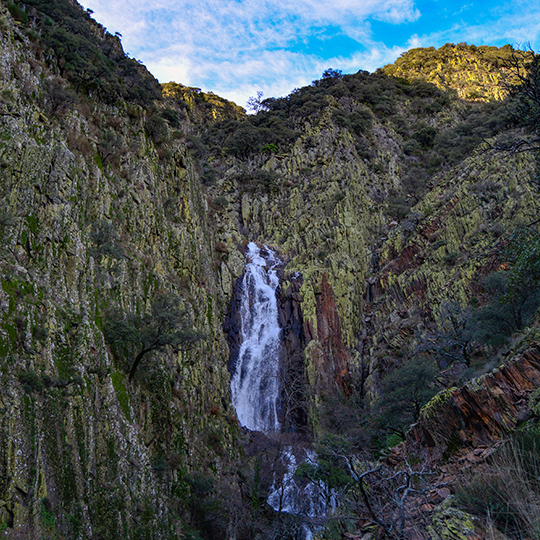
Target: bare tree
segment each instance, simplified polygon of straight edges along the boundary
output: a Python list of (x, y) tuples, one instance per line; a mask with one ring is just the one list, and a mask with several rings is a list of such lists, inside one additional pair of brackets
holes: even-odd
[(503, 65), (506, 69), (508, 74), (503, 83), (510, 99), (510, 112), (517, 125), (526, 129), (530, 136), (526, 138), (517, 138), (494, 147), (495, 150), (501, 150), (513, 153), (518, 153), (526, 151), (540, 151), (540, 56), (528, 46), (523, 50), (516, 49), (509, 59), (503, 60)]

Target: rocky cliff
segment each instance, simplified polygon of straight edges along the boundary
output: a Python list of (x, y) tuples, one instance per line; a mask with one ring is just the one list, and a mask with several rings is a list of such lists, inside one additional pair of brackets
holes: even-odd
[[(423, 409), (410, 438), (442, 448), (459, 433), (460, 444), (509, 432), (531, 411), (526, 398), (538, 385), (532, 353), (477, 382), (462, 383), (503, 361), (503, 349), (495, 351), (486, 342), (452, 362), (460, 341), (447, 346), (454, 319), (465, 329), (468, 310), (489, 305), (491, 294), (483, 279), (498, 269), (513, 271), (512, 260), (504, 251), (516, 229), (537, 227), (536, 162), (532, 154), (510, 155), (492, 150), (498, 141), (524, 135), (501, 99), (498, 68), (491, 59), (512, 51), (455, 46), (414, 52), (376, 74), (330, 75), (284, 98), (265, 100), (258, 115), (248, 116), (238, 106), (209, 93), (175, 83), (160, 86), (141, 65), (126, 58), (117, 37), (111, 36), (73, 1), (28, 1), (0, 3), (0, 176), (1, 287), (0, 292), (0, 529), (15, 538), (252, 538), (276, 533), (261, 485), (272, 482), (251, 449), (265, 445), (252, 435), (247, 460), (229, 393), (229, 364), (238, 342), (237, 302), (246, 242), (268, 243), (284, 260), (279, 291), (279, 314), (284, 340), (284, 400), (292, 398), (282, 425), (310, 440), (321, 440), (330, 433), (357, 433), (364, 450), (387, 445), (388, 425), (379, 419), (392, 375), (421, 357), (438, 369), (426, 384), (431, 394), (444, 391)], [(162, 292), (179, 300), (187, 330), (199, 337), (188, 347), (158, 347), (146, 353), (131, 379), (137, 336), (116, 342), (107, 331), (112, 322), (147, 320)], [(530, 316), (507, 345), (520, 355), (535, 339), (536, 318)], [(96, 62), (90, 67), (76, 50), (94, 50)], [(427, 56), (437, 65), (431, 71), (416, 61)], [(490, 91), (480, 96), (477, 89), (488, 80)], [(478, 332), (464, 346), (467, 353)], [(65, 41), (79, 45), (66, 51)]]
[[(232, 277), (241, 273), (242, 256), (231, 270), (220, 262), (207, 201), (186, 142), (171, 135), (166, 146), (155, 143), (174, 129), (158, 114), (169, 111), (176, 129), (190, 129), (187, 117), (159, 102), (146, 109), (130, 99), (109, 103), (91, 94), (75, 93), (55, 61), (38, 54), (29, 39), (16, 25), (2, 4), (1, 89), (2, 234), (0, 303), (2, 312), (0, 347), (2, 359), (1, 389), (0, 522), (25, 537), (102, 538), (173, 538), (185, 532), (204, 504), (216, 504), (216, 531), (228, 524), (220, 521), (219, 483), (226, 483), (228, 496), (235, 493), (238, 431), (229, 398), (228, 349), (221, 327), (230, 298)], [(178, 354), (162, 350), (145, 359), (132, 383), (126, 377), (133, 355), (112, 355), (101, 331), (115, 308), (123, 313), (144, 313), (160, 290), (178, 295), (196, 328), (204, 332), (206, 338), (195, 349)]]

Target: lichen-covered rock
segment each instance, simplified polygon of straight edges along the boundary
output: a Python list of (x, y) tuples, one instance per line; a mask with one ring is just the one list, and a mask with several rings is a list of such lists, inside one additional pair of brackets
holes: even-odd
[(512, 431), (530, 415), (530, 399), (540, 386), (540, 349), (537, 345), (515, 359), (510, 361), (493, 371), (458, 388), (449, 389), (436, 396), (422, 408), (419, 420), (412, 428), (408, 435), (410, 441), (434, 448), (443, 454), (452, 446), (455, 450), (461, 446), (489, 445), (508, 435)]
[(452, 506), (452, 497), (448, 498), (436, 508), (433, 514), (430, 525), (428, 525), (427, 530), (430, 540), (481, 540), (482, 537), (478, 535), (474, 517), (467, 513)]
[[(156, 148), (147, 128), (145, 112), (139, 105), (120, 101), (112, 106), (86, 96), (71, 97), (73, 105), (51, 111), (49, 86), (66, 93), (68, 84), (34, 53), (27, 39), (0, 3), (1, 30), (0, 77), (2, 92), (0, 99), (0, 238), (0, 523), (29, 537), (100, 538), (177, 538), (187, 522), (192, 521), (194, 478), (203, 478), (209, 487), (203, 494), (217, 506), (221, 497), (239, 497), (236, 469), (238, 427), (229, 400), (228, 347), (220, 325), (232, 293), (232, 277), (238, 274), (238, 260), (221, 266), (196, 166), (184, 141), (172, 139)], [(194, 326), (205, 333), (205, 340), (192, 350), (178, 353), (166, 350), (146, 356), (133, 382), (125, 376), (134, 357), (117, 351), (114, 356), (104, 340), (103, 327), (113, 308), (129, 313), (145, 313), (157, 291), (180, 296)], [(215, 527), (242, 526), (222, 517)]]

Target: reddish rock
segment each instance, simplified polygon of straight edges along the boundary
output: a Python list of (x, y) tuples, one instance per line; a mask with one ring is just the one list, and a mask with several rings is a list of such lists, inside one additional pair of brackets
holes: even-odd
[(333, 291), (324, 274), (321, 281), (321, 293), (316, 297), (317, 309), (317, 339), (322, 347), (322, 357), (318, 354), (318, 362), (323, 384), (330, 391), (335, 384), (343, 391), (348, 392), (349, 382), (349, 358), (343, 342), (340, 321), (336, 308)]
[(423, 261), (423, 249), (415, 243), (411, 242), (398, 253), (391, 247), (388, 257), (389, 261), (384, 270), (385, 274), (393, 273), (394, 275), (399, 275), (405, 271), (417, 268)]
[[(448, 393), (444, 398), (434, 402), (424, 409), (419, 420), (409, 433), (408, 437), (409, 441), (433, 448), (437, 447), (443, 453), (459, 447), (476, 447), (484, 445), (491, 445), (506, 435), (530, 415), (528, 404), (529, 394), (540, 386), (540, 345), (535, 345), (521, 356), (507, 363), (499, 369)], [(465, 458), (471, 461), (481, 460), (486, 457), (472, 452)]]

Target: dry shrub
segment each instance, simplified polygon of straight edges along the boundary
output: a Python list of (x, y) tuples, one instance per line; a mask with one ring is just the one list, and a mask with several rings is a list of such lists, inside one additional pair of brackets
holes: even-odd
[(482, 517), (488, 522), (493, 522), (497, 529), (512, 538), (523, 540), (527, 538), (538, 538), (540, 534), (540, 431), (536, 428), (520, 433), (498, 450), (485, 470), (479, 471), (457, 489), (456, 496), (458, 501), (465, 510)]

